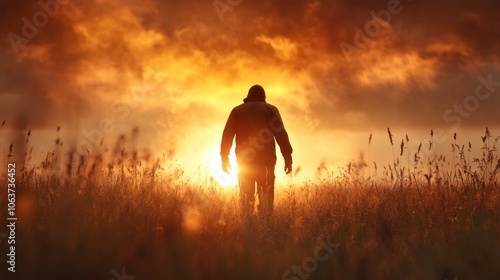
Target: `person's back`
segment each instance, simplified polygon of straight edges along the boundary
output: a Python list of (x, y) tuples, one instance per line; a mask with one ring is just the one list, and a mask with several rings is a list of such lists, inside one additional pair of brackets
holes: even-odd
[(275, 138), (285, 160), (285, 172), (290, 174), (292, 167), (292, 149), (278, 109), (265, 101), (266, 97), (264, 89), (257, 84), (249, 89), (248, 97), (244, 99), (244, 103), (234, 108), (230, 114), (223, 133), (221, 147), (221, 155), (223, 170), (228, 173), (229, 165), (228, 156), (235, 136), (236, 138), (236, 147), (235, 151), (237, 159), (240, 190), (240, 198), (244, 214), (251, 214), (253, 207), (255, 188), (256, 183), (259, 196), (259, 215), (269, 216), (272, 212), (272, 207), (274, 199), (274, 168), (276, 163)]
[(227, 123), (225, 131), (223, 135), (222, 150), (229, 151), (233, 140), (232, 135), (236, 135), (236, 147), (235, 152), (237, 157), (238, 163), (244, 164), (253, 163), (263, 163), (275, 164), (276, 160), (275, 137), (278, 142), (284, 155), (291, 155), (292, 151), (286, 130), (285, 130), (278, 111), (276, 107), (265, 102), (257, 101), (249, 101), (234, 108)]

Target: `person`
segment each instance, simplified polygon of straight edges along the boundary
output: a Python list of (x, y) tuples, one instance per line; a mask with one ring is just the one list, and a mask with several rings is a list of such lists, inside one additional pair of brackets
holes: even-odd
[(275, 165), (277, 161), (275, 143), (279, 145), (285, 164), (284, 170), (287, 175), (292, 171), (292, 148), (280, 114), (276, 107), (266, 102), (266, 96), (264, 88), (259, 85), (254, 85), (249, 89), (248, 94), (241, 105), (234, 107), (230, 114), (223, 131), (220, 152), (223, 172), (229, 173), (231, 168), (228, 157), (235, 137), (235, 151), (238, 170), (239, 198), (243, 217), (249, 217), (254, 212), (255, 192), (256, 188), (259, 202), (258, 207), (259, 217), (270, 218), (273, 214), (275, 170)]

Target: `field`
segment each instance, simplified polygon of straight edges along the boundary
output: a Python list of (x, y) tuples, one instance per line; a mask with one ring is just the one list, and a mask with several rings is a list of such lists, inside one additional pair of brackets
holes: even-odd
[[(487, 132), (483, 139), (483, 158), (469, 159), (467, 144), (454, 144), (452, 160), (432, 153), (427, 157), (421, 157), (422, 150), (408, 151), (402, 141), (400, 152), (393, 150), (394, 163), (377, 169), (360, 161), (351, 163), (334, 176), (326, 169), (318, 170), (321, 175), (313, 181), (277, 187), (274, 218), (268, 224), (256, 216), (246, 220), (240, 217), (237, 188), (221, 188), (214, 181), (190, 178), (177, 166), (161, 166), (156, 162), (139, 157), (134, 152), (77, 158), (57, 154), (57, 146), (42, 164), (29, 164), (29, 149), (24, 162), (17, 163), (16, 192), (17, 215), (16, 242), (16, 274), (8, 273), (5, 267), (6, 242), (0, 243), (3, 279), (221, 279), (500, 279), (500, 162), (496, 148), (497, 141)], [(67, 161), (66, 170), (57, 169), (55, 162)], [(6, 195), (2, 194), (0, 205), (7, 205)], [(375, 171), (381, 176), (377, 180), (371, 176)], [(411, 164), (403, 163), (404, 158), (411, 158)], [(6, 174), (3, 170), (2, 182), (6, 181)], [(7, 170), (7, 158), (2, 169)], [(2, 224), (6, 211), (2, 209)], [(389, 130), (390, 144), (394, 144)]]

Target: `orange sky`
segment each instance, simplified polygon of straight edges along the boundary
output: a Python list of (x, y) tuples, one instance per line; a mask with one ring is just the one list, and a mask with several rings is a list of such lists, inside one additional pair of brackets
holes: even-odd
[[(241, 103), (250, 85), (261, 84), (267, 91), (268, 101), (280, 109), (294, 149), (295, 167), (300, 166), (309, 177), (323, 161), (333, 169), (367, 151), (368, 134), (375, 134), (370, 157), (388, 159), (387, 127), (391, 127), (398, 142), (408, 133), (415, 148), (431, 129), (444, 130), (448, 142), (456, 130), (464, 141), (477, 141), (487, 125), (493, 133), (500, 133), (500, 118), (497, 113), (500, 103), (499, 39), (500, 27), (497, 20), (498, 2), (492, 1), (248, 1), (112, 1), (41, 1), (45, 6), (33, 1), (6, 0), (0, 3), (2, 43), (0, 47), (0, 121), (6, 120), (7, 126), (0, 130), (3, 147), (31, 129), (35, 148), (39, 154), (51, 147), (56, 136), (55, 127), (60, 126), (66, 149), (99, 149), (91, 144), (80, 144), (89, 139), (86, 133), (103, 139), (111, 147), (119, 135), (138, 127), (140, 132), (136, 145), (157, 155), (163, 153), (186, 166), (199, 166), (207, 163), (212, 155), (218, 152), (222, 130), (231, 108)], [(374, 14), (391, 15), (388, 23), (375, 18)]]

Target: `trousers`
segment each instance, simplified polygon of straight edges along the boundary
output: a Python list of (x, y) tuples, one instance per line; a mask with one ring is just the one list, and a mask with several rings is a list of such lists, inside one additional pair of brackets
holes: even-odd
[(254, 210), (255, 196), (255, 191), (257, 191), (259, 204), (257, 205), (259, 217), (265, 218), (269, 218), (273, 212), (275, 172), (274, 174), (275, 164), (249, 163), (243, 163), (245, 164), (238, 163), (238, 176), (240, 195), (240, 204), (242, 213), (244, 216), (248, 216), (252, 214)]

